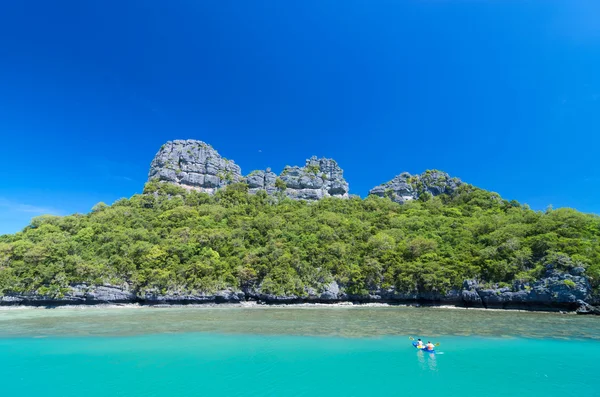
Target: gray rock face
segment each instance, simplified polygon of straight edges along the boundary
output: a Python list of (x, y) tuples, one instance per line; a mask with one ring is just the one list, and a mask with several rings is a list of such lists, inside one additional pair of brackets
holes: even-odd
[(107, 304), (130, 303), (157, 304), (215, 303), (238, 303), (245, 300), (245, 294), (241, 291), (226, 289), (209, 294), (205, 293), (192, 293), (181, 291), (168, 291), (164, 294), (154, 291), (145, 291), (137, 294), (130, 290), (130, 286), (114, 286), (110, 285), (90, 286), (83, 284), (68, 286), (69, 291), (60, 297), (53, 297), (41, 295), (34, 292), (25, 294), (8, 294), (0, 297), (0, 305), (16, 305), (51, 306), (77, 304)]
[(338, 284), (336, 281), (332, 281), (332, 282), (324, 286), (323, 290), (318, 298), (324, 301), (336, 301), (340, 299), (340, 289)]
[(348, 295), (343, 292), (337, 282), (333, 280), (333, 281), (318, 287), (308, 286), (304, 286), (304, 294), (301, 296), (293, 295), (276, 295), (263, 291), (261, 285), (254, 286), (250, 288), (245, 289), (246, 296), (250, 299), (265, 303), (272, 303), (276, 304), (281, 303), (302, 303), (306, 302), (333, 303), (348, 300)]
[(73, 292), (69, 293), (74, 297), (83, 296), (86, 301), (101, 302), (127, 302), (135, 299), (135, 294), (127, 287), (106, 285), (91, 287), (91, 288), (86, 285), (76, 285), (71, 287)]
[(394, 201), (402, 204), (407, 201), (417, 199), (424, 194), (429, 194), (432, 196), (437, 196), (443, 194), (451, 194), (463, 183), (457, 178), (452, 178), (446, 173), (436, 170), (423, 172), (421, 175), (412, 175), (406, 172), (402, 173), (391, 180), (370, 190), (369, 194), (375, 195), (381, 197), (388, 197)]
[[(256, 193), (262, 190), (271, 196), (280, 190), (276, 185), (277, 175), (269, 169), (253, 171), (246, 177), (242, 178), (240, 167), (230, 160), (225, 159), (211, 146), (201, 141), (193, 140), (176, 140), (167, 142), (158, 152), (152, 162), (149, 173), (149, 180), (156, 180), (171, 183), (186, 188), (211, 194), (231, 183), (245, 181), (248, 185), (250, 193)], [(343, 171), (333, 159), (311, 157), (306, 163), (304, 167), (292, 167), (286, 166), (279, 178), (287, 188), (281, 190), (285, 195), (293, 199), (308, 200), (316, 200), (327, 197), (348, 198), (348, 184), (343, 177)]]
[(183, 292), (173, 291), (169, 291), (165, 294), (161, 294), (155, 291), (146, 291), (141, 298), (143, 303), (152, 304), (171, 304), (194, 303), (238, 303), (246, 298), (243, 292), (230, 289), (221, 290), (211, 294), (199, 293), (194, 294)]
[(260, 170), (252, 171), (246, 178), (246, 182), (248, 185), (250, 193), (254, 194), (261, 190), (267, 191), (267, 194), (274, 194), (277, 190), (275, 183), (278, 176), (269, 169), (264, 171)]
[(232, 161), (221, 157), (217, 151), (209, 145), (201, 141), (193, 140), (176, 140), (167, 142), (158, 152), (152, 162), (149, 173), (149, 180), (158, 180), (172, 183), (185, 188), (212, 194), (228, 184), (241, 181), (241, 168)]
[(600, 307), (595, 307), (582, 300), (578, 300), (577, 303), (579, 306), (576, 311), (577, 314), (585, 315), (589, 314), (600, 315)]
[(257, 287), (249, 288), (245, 289), (245, 296), (249, 299), (255, 301), (266, 303), (298, 303), (304, 300), (295, 295), (278, 295), (269, 293), (262, 290), (261, 286), (255, 286)]
[(331, 159), (323, 158), (319, 159), (314, 156), (307, 160), (304, 167), (292, 166), (294, 167), (286, 166), (280, 176), (280, 179), (285, 183), (286, 187), (284, 193), (289, 197), (293, 199), (307, 200), (311, 201), (329, 197), (348, 198), (349, 185), (345, 180), (343, 176), (343, 171), (335, 161)]
[(90, 304), (113, 303), (131, 303), (136, 301), (136, 295), (130, 290), (128, 286), (114, 286), (110, 285), (90, 286), (84, 284), (70, 285), (67, 292), (59, 298), (40, 295), (36, 293), (14, 294), (10, 294), (0, 297), (0, 304), (48, 305), (67, 304)]
[(521, 305), (545, 305), (549, 306), (564, 305), (574, 306), (579, 300), (590, 300), (592, 290), (588, 279), (582, 275), (582, 269), (577, 267), (566, 271), (557, 269), (554, 264), (548, 264), (543, 278), (531, 284), (515, 282), (512, 288), (482, 288), (475, 280), (466, 280), (463, 286), (462, 298), (466, 305), (490, 307), (515, 307)]

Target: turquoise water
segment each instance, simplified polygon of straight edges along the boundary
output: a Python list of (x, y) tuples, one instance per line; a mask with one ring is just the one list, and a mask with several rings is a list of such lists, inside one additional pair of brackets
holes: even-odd
[[(399, 308), (337, 309), (202, 309), (190, 308), (143, 309), (32, 310), (0, 310), (0, 391), (6, 396), (226, 396), (410, 396), (418, 394), (445, 396), (513, 396), (523, 394), (553, 396), (599, 396), (600, 378), (597, 363), (600, 356), (600, 322), (598, 318), (547, 314)], [(418, 352), (411, 346), (408, 336), (415, 328), (429, 326), (430, 318), (439, 320), (447, 329), (420, 330), (423, 336), (441, 344), (436, 355)], [(568, 338), (569, 329), (575, 338)]]

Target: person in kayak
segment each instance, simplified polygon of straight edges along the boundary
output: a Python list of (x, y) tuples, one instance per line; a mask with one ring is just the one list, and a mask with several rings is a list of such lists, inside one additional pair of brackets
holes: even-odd
[(429, 340), (426, 345), (427, 352), (428, 351), (434, 351), (434, 346)]
[(421, 339), (418, 339), (417, 341), (417, 345), (416, 347), (420, 349), (421, 349), (425, 346), (424, 345)]

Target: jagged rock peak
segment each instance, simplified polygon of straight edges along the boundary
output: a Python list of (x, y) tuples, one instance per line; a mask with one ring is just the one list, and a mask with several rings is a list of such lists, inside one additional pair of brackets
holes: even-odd
[(280, 175), (278, 176), (269, 169), (252, 171), (246, 178), (250, 193), (255, 193), (261, 190), (265, 190), (269, 194), (274, 194), (279, 191), (289, 198), (303, 200), (317, 200), (328, 197), (348, 198), (348, 184), (343, 177), (343, 171), (334, 160), (325, 158), (318, 158), (314, 156), (307, 160), (304, 167), (294, 166), (286, 166)]
[(286, 187), (284, 191), (287, 196), (294, 199), (311, 200), (316, 200), (328, 197), (348, 198), (349, 186), (343, 176), (343, 171), (339, 166), (335, 160), (313, 156), (307, 160), (304, 167), (292, 166), (294, 167), (286, 166), (279, 177), (282, 180)]
[(242, 179), (240, 167), (232, 161), (220, 156), (218, 152), (210, 145), (198, 140), (174, 140), (163, 144), (151, 163), (149, 174), (149, 180), (157, 180), (164, 181), (188, 188), (211, 194), (230, 183), (238, 182)]
[(348, 185), (343, 176), (343, 171), (334, 160), (314, 156), (307, 160), (304, 167), (292, 166), (286, 166), (282, 173), (278, 176), (269, 169), (253, 171), (243, 179), (240, 167), (230, 160), (224, 158), (210, 145), (198, 140), (175, 140), (168, 142), (162, 146), (151, 163), (149, 174), (149, 180), (156, 180), (171, 183), (188, 189), (192, 189), (211, 194), (231, 183), (240, 182), (247, 182), (250, 194), (263, 190), (272, 195), (279, 192), (292, 199), (309, 200), (316, 200), (328, 197), (348, 198)]
[(369, 193), (381, 197), (390, 197), (394, 202), (402, 203), (412, 200), (417, 199), (424, 194), (429, 194), (432, 196), (437, 196), (441, 194), (452, 194), (463, 182), (457, 178), (451, 178), (447, 173), (436, 170), (429, 170), (419, 175), (412, 175), (407, 172), (401, 173), (388, 182), (371, 189)]

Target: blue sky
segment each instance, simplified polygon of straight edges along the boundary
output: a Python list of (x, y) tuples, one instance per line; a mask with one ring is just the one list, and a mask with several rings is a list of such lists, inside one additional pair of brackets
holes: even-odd
[(0, 127), (2, 150), (0, 158), (0, 233), (18, 232), (32, 217), (44, 213), (66, 214), (88, 211), (98, 201), (110, 202), (141, 192), (153, 156), (165, 140), (194, 138), (205, 141), (241, 166), (244, 173), (270, 166), (278, 173), (286, 164), (301, 166), (310, 155), (333, 157), (343, 168), (352, 193), (365, 196), (369, 189), (406, 170), (415, 174), (434, 167), (537, 209), (566, 206), (600, 214), (600, 72), (600, 1), (421, 0), (415, 1), (212, 1), (24, 1), (0, 2)]

